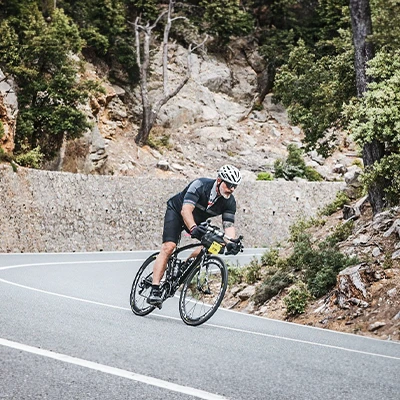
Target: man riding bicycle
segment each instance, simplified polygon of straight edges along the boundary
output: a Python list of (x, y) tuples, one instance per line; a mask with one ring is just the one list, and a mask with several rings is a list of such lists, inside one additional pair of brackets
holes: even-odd
[[(192, 238), (201, 240), (206, 232), (206, 228), (200, 224), (211, 217), (221, 215), (224, 230), (227, 237), (235, 238), (235, 225), (236, 201), (232, 194), (242, 179), (240, 171), (236, 167), (229, 165), (224, 165), (218, 171), (217, 179), (201, 178), (192, 181), (185, 189), (168, 200), (166, 213), (164, 218), (163, 241), (160, 252), (156, 259), (153, 270), (152, 291), (146, 302), (152, 305), (158, 305), (162, 303), (160, 288), (160, 283), (166, 268), (167, 262), (180, 240), (183, 229), (190, 234)], [(226, 246), (228, 251), (232, 254), (236, 254), (241, 250), (238, 244), (229, 242)]]

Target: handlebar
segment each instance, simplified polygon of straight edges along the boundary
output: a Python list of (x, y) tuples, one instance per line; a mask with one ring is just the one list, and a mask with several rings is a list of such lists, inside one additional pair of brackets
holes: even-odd
[[(240, 247), (240, 251), (243, 251), (243, 247), (242, 243), (243, 237), (241, 234), (238, 238), (231, 238), (227, 236), (223, 230), (222, 230), (217, 226), (211, 225), (211, 220), (207, 220), (207, 221), (201, 223), (200, 225), (205, 227), (207, 229), (207, 233), (211, 233), (220, 239), (224, 240), (222, 241), (228, 240), (226, 241), (231, 242), (239, 245)], [(229, 255), (228, 251), (226, 254)]]

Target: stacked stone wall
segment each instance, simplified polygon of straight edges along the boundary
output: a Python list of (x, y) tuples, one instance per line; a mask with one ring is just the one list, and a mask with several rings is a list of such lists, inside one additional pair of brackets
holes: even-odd
[[(170, 196), (183, 189), (188, 182), (180, 179), (157, 179), (75, 174), (44, 171), (20, 168), (14, 173), (9, 165), (1, 165), (0, 170), (0, 227), (1, 231), (0, 252), (64, 252), (97, 251), (122, 251), (152, 249), (158, 248), (161, 243), (161, 234), (166, 201)], [(245, 247), (266, 247), (285, 240), (288, 236), (290, 225), (302, 216), (309, 217), (314, 216), (319, 208), (333, 201), (338, 190), (343, 189), (344, 183), (312, 182), (257, 181), (259, 182), (244, 182), (237, 191), (235, 195), (237, 202), (237, 231), (245, 237)], [(220, 225), (220, 217), (214, 220)]]

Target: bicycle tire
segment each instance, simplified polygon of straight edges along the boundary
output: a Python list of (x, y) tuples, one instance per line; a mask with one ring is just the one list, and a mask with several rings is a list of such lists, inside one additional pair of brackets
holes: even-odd
[(201, 325), (212, 317), (220, 305), (226, 292), (228, 281), (228, 273), (227, 268), (223, 260), (215, 256), (208, 256), (208, 259), (201, 265), (194, 268), (184, 283), (181, 291), (179, 303), (179, 309), (181, 318), (187, 325), (196, 326)]
[(156, 307), (147, 303), (147, 299), (150, 294), (154, 263), (156, 258), (157, 254), (154, 254), (147, 258), (139, 269), (133, 281), (130, 296), (130, 304), (132, 312), (136, 315), (140, 316), (144, 316), (150, 314)]

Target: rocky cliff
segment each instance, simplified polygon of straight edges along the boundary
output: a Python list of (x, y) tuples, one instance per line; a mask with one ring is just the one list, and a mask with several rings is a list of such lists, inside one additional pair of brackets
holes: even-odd
[(12, 152), (14, 149), (14, 140), (18, 107), (17, 97), (15, 92), (14, 83), (12, 79), (5, 76), (0, 68), (0, 147), (6, 152)]

